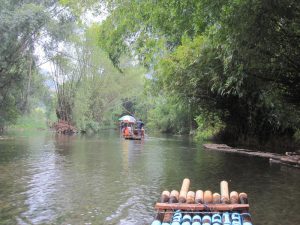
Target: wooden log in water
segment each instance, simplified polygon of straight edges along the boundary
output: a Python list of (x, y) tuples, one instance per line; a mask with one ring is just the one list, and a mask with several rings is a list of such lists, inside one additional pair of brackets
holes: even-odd
[(246, 193), (243, 192), (239, 194), (239, 202), (242, 204), (248, 204), (248, 197)]
[(157, 210), (176, 210), (181, 209), (179, 210), (195, 211), (199, 210), (214, 211), (224, 211), (243, 210), (247, 210), (249, 209), (249, 205), (247, 204), (195, 204), (177, 203), (173, 204), (169, 203), (156, 203), (155, 208)]
[(230, 203), (233, 204), (238, 204), (239, 202), (239, 196), (237, 192), (236, 191), (232, 191), (230, 194)]
[(220, 204), (221, 202), (221, 197), (219, 193), (214, 193), (213, 196), (213, 203), (216, 204)]
[(195, 203), (195, 193), (196, 192), (190, 191), (187, 193), (187, 197), (186, 202), (187, 204), (191, 204)]
[(197, 190), (195, 196), (195, 203), (197, 204), (201, 203), (202, 205), (204, 202), (204, 197), (203, 196), (204, 194), (202, 190)]
[(173, 190), (172, 192), (171, 190), (169, 201), (169, 203), (178, 203), (179, 193), (177, 190)]
[(221, 181), (220, 185), (221, 197), (221, 202), (227, 204), (230, 202), (229, 193), (228, 182), (226, 181)]
[(165, 203), (163, 202), (168, 202), (170, 198), (170, 192), (166, 190), (167, 191), (164, 191), (162, 192), (160, 202)]
[(212, 192), (210, 190), (206, 190), (204, 193), (204, 203), (207, 204), (212, 203), (213, 199)]
[(186, 177), (183, 181), (179, 196), (179, 200), (178, 198), (179, 203), (185, 203), (186, 201), (187, 193), (189, 189), (190, 184), (190, 180), (187, 178)]

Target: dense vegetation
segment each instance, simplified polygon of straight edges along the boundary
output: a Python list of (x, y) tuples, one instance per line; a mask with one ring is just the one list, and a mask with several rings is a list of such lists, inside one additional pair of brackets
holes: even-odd
[[(217, 135), (230, 143), (264, 145), (268, 143), (294, 143), (300, 136), (300, 6), (296, 0), (271, 1), (267, 0), (221, 0), (217, 1), (197, 0), (184, 1), (172, 0), (148, 0), (138, 1), (132, 0), (82, 1), (66, 0), (58, 2), (49, 0), (42, 4), (37, 1), (6, 1), (1, 6), (0, 38), (3, 44), (0, 48), (1, 85), (0, 94), (0, 126), (15, 121), (17, 114), (24, 111), (29, 96), (28, 85), (33, 88), (31, 77), (38, 77), (37, 62), (34, 52), (35, 44), (41, 32), (46, 33), (49, 40), (43, 46), (53, 67), (51, 75), (55, 85), (56, 95), (55, 108), (58, 118), (72, 122), (83, 130), (89, 129), (96, 131), (105, 125), (110, 125), (116, 120), (115, 116), (125, 113), (130, 113), (147, 120), (147, 126), (166, 132), (181, 133), (188, 133), (196, 130), (196, 137), (206, 137)], [(82, 17), (89, 10), (96, 12), (101, 9), (107, 15), (103, 21), (92, 25), (84, 24)], [(42, 77), (35, 85), (41, 84)]]
[(45, 1), (45, 5), (30, 3), (26, 4), (19, 1), (1, 1), (0, 10), (0, 89), (0, 129), (9, 124), (14, 123), (19, 113), (24, 113), (29, 111), (33, 104), (37, 102), (37, 96), (41, 97), (45, 96), (42, 86), (43, 77), (41, 77), (36, 69), (36, 60), (34, 54), (34, 46), (37, 36), (46, 20), (49, 20), (49, 15), (45, 12), (44, 7), (52, 5), (49, 2)]
[[(183, 105), (189, 116), (196, 119), (199, 128), (218, 131), (229, 141), (249, 142), (262, 144), (272, 139), (291, 138), (299, 133), (300, 123), (299, 110), (300, 72), (300, 7), (297, 1), (290, 0), (278, 1), (259, 0), (217, 1), (178, 1), (174, 0), (166, 1), (143, 1), (110, 1), (109, 5), (112, 10), (111, 14), (101, 26), (100, 38), (102, 47), (108, 52), (113, 62), (117, 65), (120, 52), (131, 52), (138, 55), (142, 63), (153, 71), (153, 84), (160, 94), (172, 97), (172, 105), (177, 104)], [(128, 40), (132, 41), (131, 45), (125, 45)]]

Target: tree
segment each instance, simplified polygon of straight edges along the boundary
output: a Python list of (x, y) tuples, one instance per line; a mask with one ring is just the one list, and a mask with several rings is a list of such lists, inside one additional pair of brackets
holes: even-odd
[[(0, 40), (1, 44), (0, 49), (0, 128), (15, 121), (20, 111), (21, 110), (26, 108), (32, 73), (33, 73), (34, 59), (33, 55), (34, 45), (41, 29), (45, 23), (49, 19), (49, 15), (44, 8), (51, 5), (47, 1), (43, 4), (35, 4), (35, 1), (30, 2), (8, 1), (1, 1), (0, 12), (1, 16), (0, 23)], [(25, 93), (21, 94), (26, 85)]]
[(279, 2), (264, 0), (231, 1), (227, 0), (217, 2), (204, 0), (183, 2), (175, 1), (109, 1), (111, 8), (111, 14), (101, 26), (100, 44), (109, 54), (112, 61), (118, 65), (118, 60), (122, 53), (131, 53), (138, 56), (142, 63), (146, 61), (148, 68), (153, 69), (153, 80), (160, 90), (177, 97), (178, 101), (188, 104), (193, 103), (192, 117), (208, 112), (217, 115), (216, 122), (221, 120), (225, 125), (225, 135), (233, 140), (244, 138), (253, 137), (262, 143), (272, 138), (285, 135), (291, 137), (300, 126), (299, 121), (299, 54), (300, 50), (299, 41), (299, 4), (293, 0), (286, 0)]

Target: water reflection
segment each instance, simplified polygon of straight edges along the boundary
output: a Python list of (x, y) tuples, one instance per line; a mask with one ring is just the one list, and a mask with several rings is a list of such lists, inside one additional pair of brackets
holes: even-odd
[(150, 223), (154, 214), (153, 206), (163, 189), (180, 189), (181, 182), (184, 177), (191, 177), (191, 189), (210, 189), (215, 192), (219, 190), (219, 182), (224, 179), (229, 180), (230, 190), (244, 191), (249, 193), (252, 215), (256, 225), (278, 224), (282, 217), (288, 218), (284, 225), (298, 224), (300, 207), (298, 203), (300, 196), (299, 188), (300, 182), (300, 174), (296, 171), (276, 165), (270, 166), (266, 160), (203, 150), (201, 146), (196, 146), (191, 140), (180, 137), (147, 137), (144, 142), (119, 139), (119, 133), (106, 132), (99, 135), (91, 136), (61, 136), (50, 133), (41, 133), (13, 139), (0, 142), (0, 149), (1, 153), (0, 164), (0, 224), (74, 224), (141, 225)]

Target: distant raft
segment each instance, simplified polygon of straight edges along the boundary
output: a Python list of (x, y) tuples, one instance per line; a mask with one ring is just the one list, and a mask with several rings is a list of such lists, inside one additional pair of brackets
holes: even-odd
[(251, 218), (249, 211), (248, 197), (246, 193), (239, 193), (235, 191), (229, 192), (227, 180), (220, 183), (220, 193), (213, 193), (209, 190), (203, 191), (204, 190), (189, 191), (190, 181), (187, 177), (183, 181), (182, 186), (180, 191), (174, 190), (170, 192), (166, 190), (162, 192), (160, 202), (155, 204), (155, 208), (157, 211), (155, 218), (151, 225), (252, 225)]

